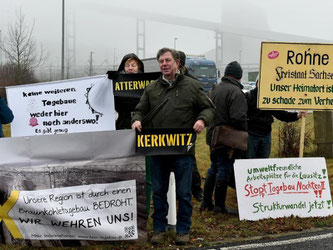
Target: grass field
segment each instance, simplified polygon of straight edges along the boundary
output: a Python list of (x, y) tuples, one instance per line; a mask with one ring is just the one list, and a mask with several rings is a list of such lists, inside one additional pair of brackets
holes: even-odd
[[(200, 205), (197, 201), (193, 200), (194, 207), (192, 219), (193, 222), (190, 237), (190, 246), (195, 247), (209, 246), (213, 242), (221, 242), (226, 241), (239, 240), (250, 237), (259, 236), (269, 237), (270, 235), (283, 233), (296, 232), (317, 228), (333, 226), (333, 217), (318, 218), (302, 218), (294, 217), (274, 219), (263, 219), (255, 222), (247, 221), (239, 221), (238, 217), (225, 215), (216, 215), (211, 212), (204, 212), (200, 214), (199, 209)], [(99, 245), (83, 248), (87, 249), (176, 249), (173, 240), (174, 232), (169, 232), (169, 237), (162, 246), (152, 247), (148, 242), (137, 242), (135, 243), (121, 242), (112, 243), (107, 245)], [(198, 136), (196, 148), (196, 155), (198, 167), (203, 179), (210, 164), (209, 155), (209, 149), (205, 142), (205, 132)], [(278, 145), (278, 131), (282, 123), (276, 120), (273, 125), (272, 139), (273, 143), (271, 157), (277, 157)], [(235, 191), (229, 188), (227, 198), (227, 206), (233, 208), (237, 208), (237, 199)], [(333, 159), (326, 159), (331, 191), (333, 189), (332, 185), (333, 181)], [(310, 156), (315, 156), (316, 149), (314, 145), (305, 148), (305, 155)], [(306, 129), (313, 132), (313, 117), (311, 113), (307, 119)], [(147, 229), (149, 237), (152, 232), (152, 221), (149, 217)], [(300, 122), (296, 123), (300, 126)]]

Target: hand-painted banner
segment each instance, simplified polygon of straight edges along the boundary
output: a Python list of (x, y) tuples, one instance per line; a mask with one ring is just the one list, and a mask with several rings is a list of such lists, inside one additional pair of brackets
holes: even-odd
[(148, 85), (152, 82), (160, 77), (161, 73), (159, 72), (144, 73), (132, 74), (122, 74), (115, 71), (108, 71), (108, 77), (113, 80), (113, 90), (114, 96), (118, 96), (132, 98), (139, 98), (141, 97), (143, 92)]
[(333, 86), (332, 82), (333, 78), (333, 44), (288, 43), (270, 42), (263, 42), (261, 48), (260, 77), (259, 81), (258, 104), (260, 109), (283, 109), (304, 110), (308, 109), (313, 110), (333, 110)]
[(15, 118), (11, 125), (11, 133), (12, 137), (54, 134), (61, 134), (78, 132), (107, 131), (115, 129), (115, 119), (114, 102), (112, 92), (111, 82), (105, 74), (101, 76), (67, 80), (9, 87), (6, 88), (9, 107), (13, 111)]
[(195, 143), (196, 138), (196, 134), (193, 129), (181, 128), (175, 128), (173, 129), (144, 129), (140, 132), (136, 131), (136, 151), (148, 155), (158, 155), (181, 154), (187, 154), (193, 147)]
[(253, 220), (257, 220), (265, 218), (276, 218), (288, 216), (311, 217), (329, 216), (333, 214), (332, 202), (325, 158), (293, 158), (275, 159), (270, 159), (236, 160), (234, 168), (239, 212), (240, 219)]
[(147, 218), (145, 188), (145, 157), (135, 153), (135, 130), (120, 130), (118, 131), (108, 131), (84, 133), (75, 133), (60, 135), (32, 136), (28, 141), (25, 137), (7, 138), (0, 140), (0, 150), (3, 154), (0, 164), (0, 205), (0, 219), (3, 223), (0, 237), (8, 244), (31, 245), (32, 239), (34, 246), (77, 246), (89, 244), (90, 241), (107, 241), (130, 240), (136, 239), (143, 240), (147, 239), (146, 228)]
[[(130, 240), (138, 238), (136, 188), (135, 180), (104, 184), (100, 184), (90, 185), (31, 191), (13, 191), (3, 207), (0, 210), (2, 215), (4, 212), (10, 216), (5, 219), (6, 225), (10, 225), (8, 228), (14, 238), (43, 240), (50, 239), (54, 240), (59, 239), (84, 240), (110, 241), (119, 240)], [(4, 210), (7, 204), (10, 208), (9, 212)]]

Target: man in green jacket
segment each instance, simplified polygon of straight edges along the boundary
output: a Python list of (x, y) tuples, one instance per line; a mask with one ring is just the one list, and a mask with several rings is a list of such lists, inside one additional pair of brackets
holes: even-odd
[[(145, 90), (138, 105), (136, 106), (135, 113), (132, 119), (132, 128), (141, 131), (143, 118), (162, 103), (166, 102), (153, 117), (147, 127), (154, 128), (192, 128), (195, 132), (200, 133), (212, 121), (214, 114), (214, 108), (212, 103), (202, 89), (200, 82), (184, 75), (179, 70), (179, 57), (177, 51), (167, 48), (162, 48), (157, 52), (157, 57), (162, 75), (159, 79), (149, 85)], [(160, 155), (151, 157), (151, 171), (154, 211), (153, 216), (153, 224), (154, 234), (151, 240), (151, 244), (156, 244), (161, 243), (164, 239), (167, 223), (168, 206), (167, 199), (170, 172), (174, 171), (176, 182), (176, 194), (178, 201), (177, 223), (176, 228), (177, 233), (176, 244), (181, 245), (186, 244), (189, 240), (189, 234), (191, 223), (192, 208), (191, 193), (192, 171), (194, 156), (194, 152), (190, 150), (190, 153), (185, 155)]]

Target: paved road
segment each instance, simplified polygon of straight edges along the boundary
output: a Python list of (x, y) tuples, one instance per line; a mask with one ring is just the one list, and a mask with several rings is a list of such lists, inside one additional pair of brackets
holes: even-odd
[(257, 240), (248, 240), (240, 242), (234, 243), (227, 243), (219, 245), (203, 248), (199, 249), (205, 249), (234, 250), (253, 249), (286, 250), (294, 250), (313, 249), (318, 250), (325, 249), (333, 249), (333, 228), (328, 228), (330, 229), (325, 229), (300, 233), (292, 233), (288, 235), (270, 237), (269, 239), (265, 238)]

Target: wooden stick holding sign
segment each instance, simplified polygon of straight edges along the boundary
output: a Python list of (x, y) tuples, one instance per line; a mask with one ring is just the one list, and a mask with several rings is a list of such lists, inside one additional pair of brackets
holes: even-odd
[(306, 120), (305, 116), (302, 115), (301, 118), (301, 125), (300, 144), (299, 157), (302, 158), (303, 156), (304, 148), (304, 144), (305, 130), (305, 126)]

